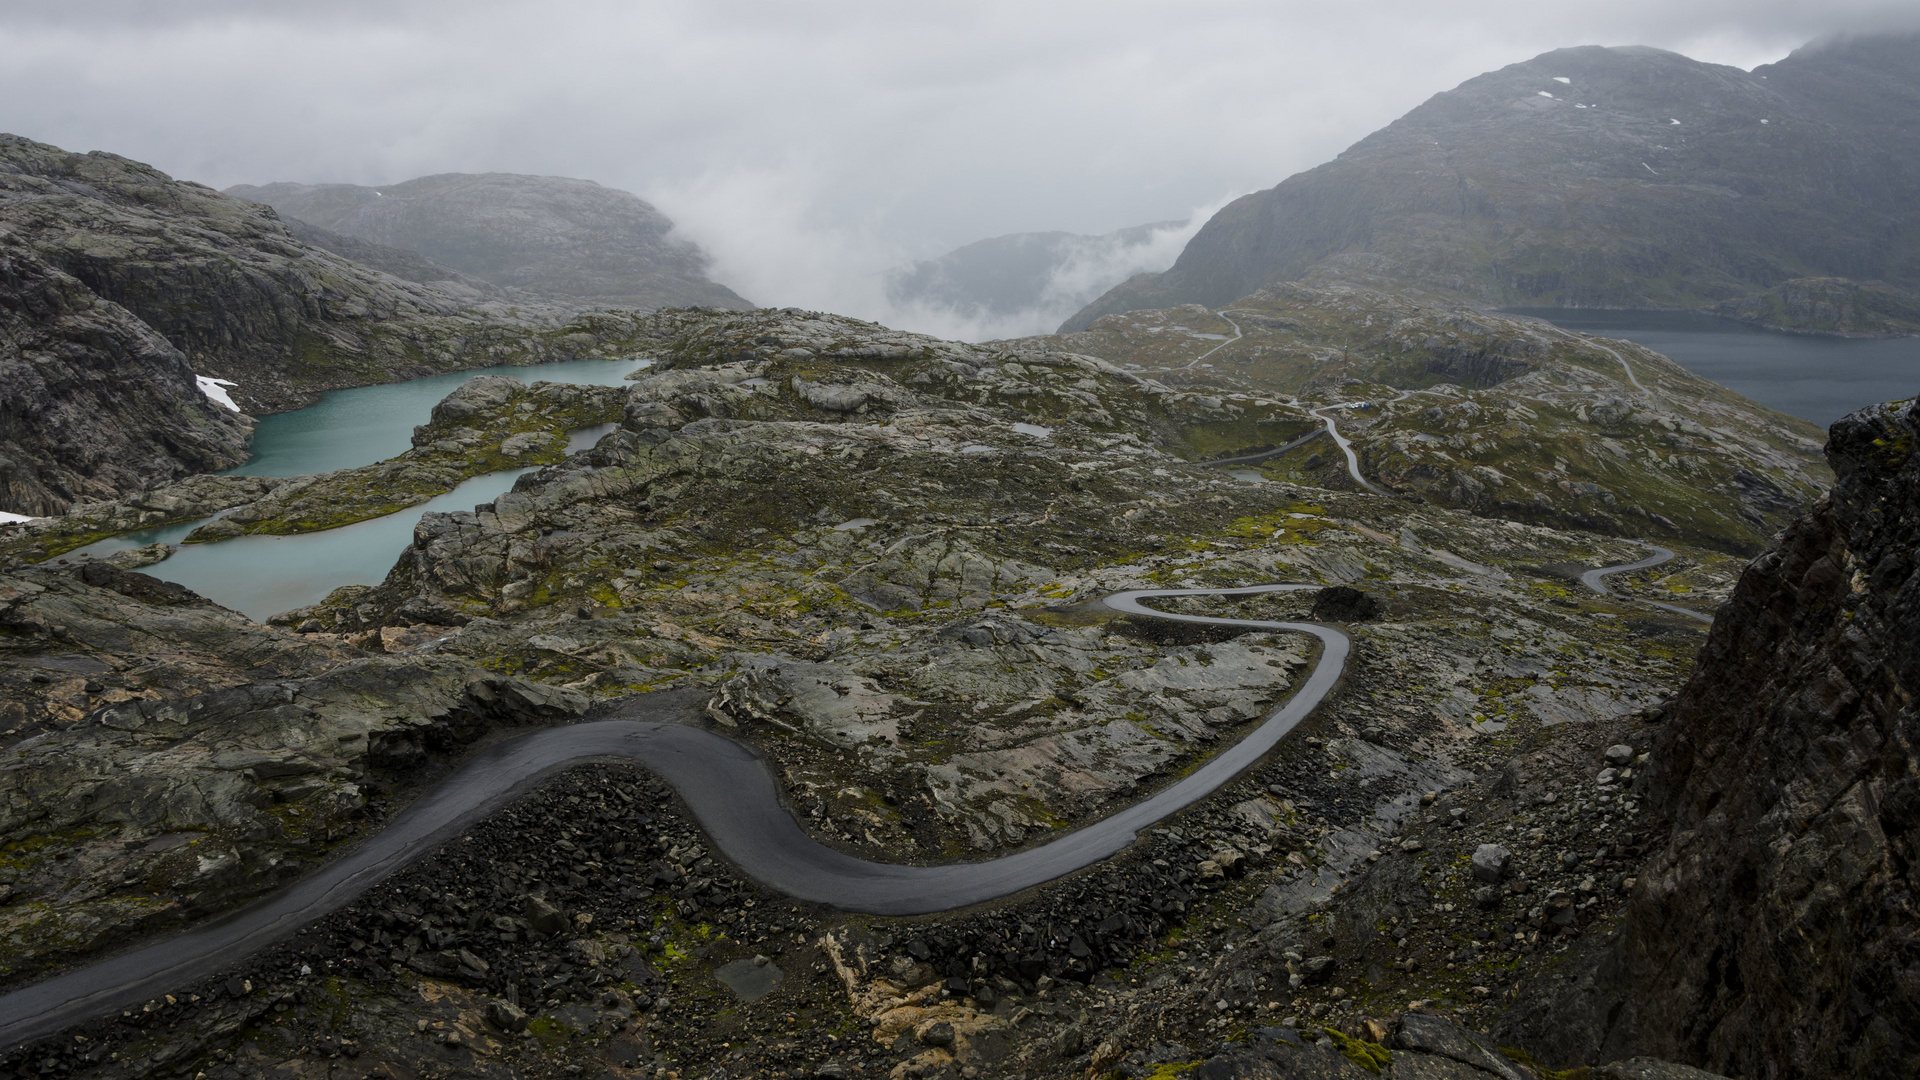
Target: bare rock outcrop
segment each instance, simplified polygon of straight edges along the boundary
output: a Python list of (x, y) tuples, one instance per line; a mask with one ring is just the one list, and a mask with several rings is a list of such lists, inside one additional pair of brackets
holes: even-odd
[[(354, 262), (295, 237), (269, 207), (218, 193), (113, 154), (72, 152), (12, 135), (0, 135), (0, 511), (33, 515), (60, 513), (75, 502), (109, 498), (183, 476), (230, 467), (244, 461), (249, 414), (262, 415), (308, 403), (322, 391), (484, 366), (629, 356), (654, 338), (679, 332), (675, 316), (587, 310), (566, 303), (505, 299), (454, 280), (420, 283)], [(195, 377), (219, 380), (230, 405), (212, 401)]]
[(245, 460), (249, 423), (243, 415), (214, 403), (197, 388), (192, 364), (173, 344), (121, 306), (95, 294), (78, 279), (50, 265), (14, 234), (0, 225), (0, 509), (31, 515), (55, 515), (77, 500), (106, 497), (190, 473), (231, 467)]
[(1920, 406), (1908, 401), (1862, 410), (1835, 424), (1827, 453), (1839, 478), (1833, 490), (1748, 568), (1721, 615), (1641, 780), (1649, 808), (1671, 823), (1632, 891), (1624, 931), (1574, 990), (1521, 1016), (1527, 1035), (1573, 1059), (1647, 1052), (1745, 1076), (1910, 1075), (1920, 1066), (1920, 929), (1915, 841), (1920, 841), (1920, 713), (1913, 696), (1920, 676), (1920, 460), (1914, 451)]

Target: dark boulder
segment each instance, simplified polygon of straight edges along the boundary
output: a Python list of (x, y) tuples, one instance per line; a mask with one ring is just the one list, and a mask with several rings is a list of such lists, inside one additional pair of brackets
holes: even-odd
[(1365, 592), (1348, 586), (1334, 586), (1320, 590), (1311, 612), (1311, 618), (1320, 621), (1347, 622), (1359, 622), (1375, 617), (1381, 610), (1378, 602)]

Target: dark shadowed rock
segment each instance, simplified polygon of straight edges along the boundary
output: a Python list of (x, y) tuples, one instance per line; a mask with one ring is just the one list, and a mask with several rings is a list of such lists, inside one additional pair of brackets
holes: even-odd
[[(180, 350), (126, 309), (96, 294), (77, 278), (49, 263), (12, 232), (0, 232), (0, 510), (31, 515), (58, 514), (77, 501), (104, 497), (196, 472), (227, 468), (245, 461), (249, 419), (212, 401), (196, 386), (194, 367)], [(4, 210), (5, 185), (0, 183), (0, 213)]]
[(1773, 1076), (1908, 1075), (1920, 1068), (1920, 983), (1910, 959), (1919, 946), (1915, 846), (1920, 839), (1920, 710), (1911, 691), (1920, 679), (1920, 407), (1909, 401), (1862, 410), (1834, 424), (1828, 452), (1838, 478), (1835, 488), (1745, 571), (1662, 729), (1640, 784), (1649, 804), (1669, 824), (1630, 897), (1624, 933), (1592, 966), (1584, 986), (1520, 1011), (1514, 1028), (1571, 1059), (1646, 1054), (1694, 1062), (1732, 1074)]
[(1721, 1075), (1682, 1064), (1650, 1058), (1633, 1058), (1596, 1067), (1591, 1072), (1592, 1080), (1726, 1080)]
[(524, 904), (523, 917), (534, 930), (547, 935), (558, 935), (565, 932), (569, 925), (565, 912), (542, 896), (529, 895)]
[(1339, 622), (1357, 622), (1372, 618), (1380, 612), (1380, 606), (1375, 599), (1362, 591), (1348, 586), (1333, 586), (1320, 591), (1315, 600), (1311, 615), (1312, 619)]
[(485, 1008), (486, 1021), (497, 1030), (510, 1034), (516, 1034), (525, 1030), (529, 1022), (529, 1015), (518, 1006), (505, 1000), (497, 999), (488, 1002)]
[(1410, 1011), (1402, 1017), (1400, 1028), (1390, 1041), (1393, 1048), (1444, 1058), (1504, 1080), (1526, 1080), (1525, 1075), (1497, 1050), (1490, 1038), (1438, 1017)]

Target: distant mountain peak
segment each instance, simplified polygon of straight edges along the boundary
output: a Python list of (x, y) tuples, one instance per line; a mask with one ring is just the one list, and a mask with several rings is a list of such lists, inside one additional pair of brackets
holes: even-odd
[(647, 308), (704, 305), (747, 310), (752, 304), (706, 276), (709, 259), (697, 246), (672, 235), (673, 221), (637, 195), (584, 179), (491, 172), (436, 174), (385, 185), (271, 183), (230, 187), (226, 193), (273, 206), (283, 216), (332, 233), (420, 256), (491, 284), (553, 298), (596, 305)]
[(1480, 75), (1433, 97), (1328, 162), (1226, 206), (1200, 229), (1169, 271), (1121, 283), (1068, 320), (1063, 330), (1083, 329), (1102, 314), (1195, 302), (1219, 306), (1273, 283), (1325, 275), (1355, 253), (1378, 256), (1393, 279), (1479, 303), (1704, 309), (1757, 294), (1786, 281), (1819, 277), (1920, 288), (1920, 73), (1920, 35), (1876, 35), (1818, 43), (1751, 72), (1644, 46), (1562, 48)]
[(907, 322), (945, 319), (952, 325), (926, 326), (926, 330), (958, 336), (1007, 336), (1043, 332), (1099, 294), (1140, 271), (1162, 269), (1171, 264), (1190, 227), (1187, 221), (1164, 221), (1093, 235), (1056, 231), (1012, 233), (970, 243), (945, 254), (894, 272), (888, 279), (888, 298)]

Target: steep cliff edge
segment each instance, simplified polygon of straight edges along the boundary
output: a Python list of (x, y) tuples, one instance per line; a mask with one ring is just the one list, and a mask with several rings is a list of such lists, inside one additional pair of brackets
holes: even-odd
[(249, 425), (241, 415), (216, 404), (196, 388), (194, 371), (183, 353), (122, 307), (95, 295), (82, 282), (46, 264), (17, 238), (0, 229), (0, 509), (33, 515), (55, 514), (75, 500), (104, 497), (190, 472), (232, 467), (245, 460)]
[(1920, 832), (1920, 601), (1920, 402), (1906, 401), (1856, 412), (1833, 426), (1828, 454), (1838, 479), (1833, 490), (1746, 571), (1714, 628), (1642, 780), (1649, 809), (1669, 823), (1632, 891), (1624, 928), (1573, 990), (1521, 1022), (1536, 1045), (1553, 1045), (1568, 1059), (1629, 1051), (1656, 1053), (1746, 1077), (1911, 1076), (1920, 1066), (1920, 871), (1915, 861)]

